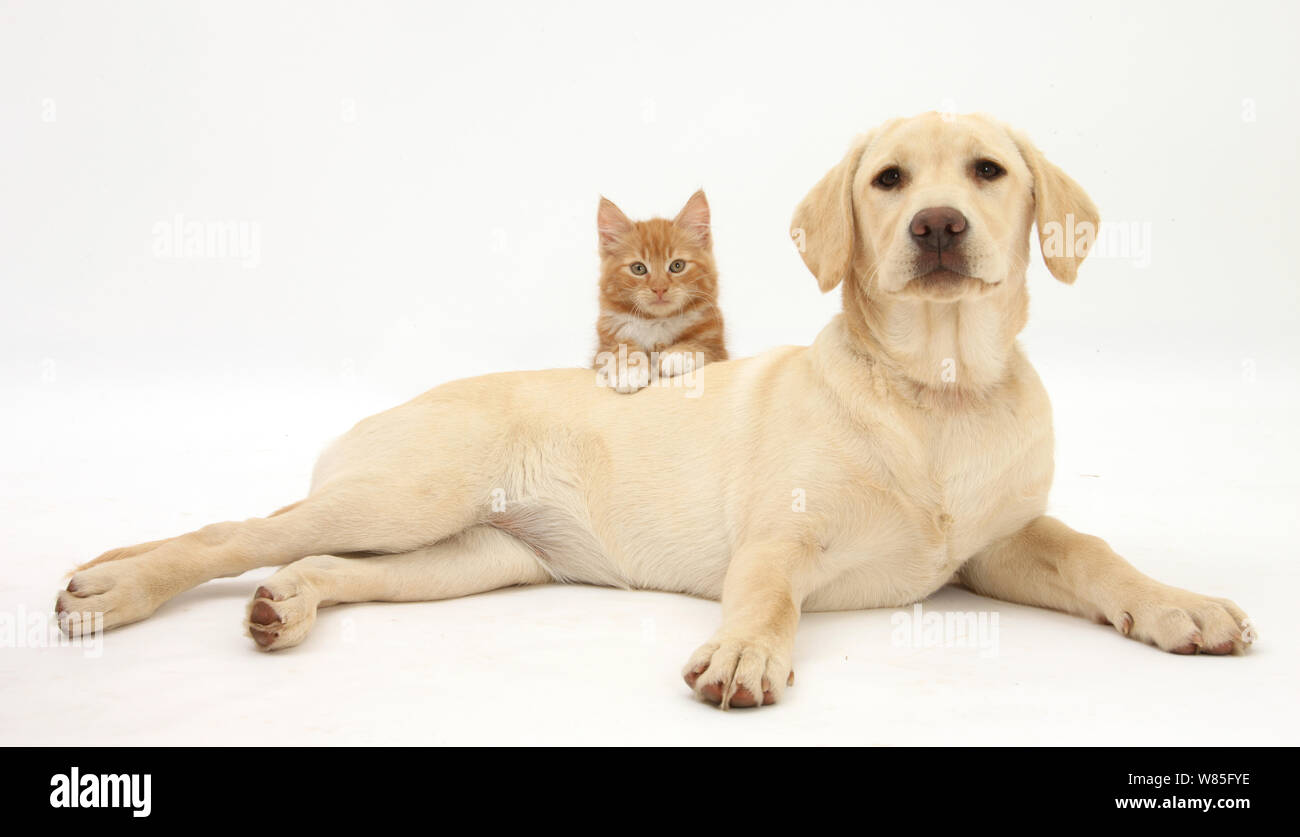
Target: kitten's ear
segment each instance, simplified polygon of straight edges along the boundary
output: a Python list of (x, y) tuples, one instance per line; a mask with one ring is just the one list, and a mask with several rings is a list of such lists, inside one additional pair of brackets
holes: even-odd
[(614, 244), (629, 233), (633, 228), (632, 222), (626, 216), (613, 202), (602, 196), (598, 208), (597, 219), (600, 253), (607, 253), (611, 250)]
[(673, 221), (674, 225), (690, 234), (700, 246), (707, 247), (711, 246), (710, 217), (710, 210), (704, 191), (700, 189), (693, 194)]

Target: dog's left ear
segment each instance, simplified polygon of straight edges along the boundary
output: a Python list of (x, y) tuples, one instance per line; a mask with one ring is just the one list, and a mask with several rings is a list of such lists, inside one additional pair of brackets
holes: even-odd
[(1035, 218), (1042, 255), (1049, 270), (1056, 279), (1069, 284), (1074, 282), (1080, 265), (1096, 240), (1099, 221), (1098, 210), (1081, 186), (1058, 167), (1046, 159), (1036, 146), (1021, 134), (1011, 130), (1011, 135), (1032, 175)]
[(799, 204), (792, 219), (790, 233), (805, 264), (817, 279), (822, 292), (826, 293), (838, 286), (848, 275), (853, 265), (858, 238), (852, 189), (859, 163), (869, 142), (869, 134), (857, 138), (840, 163), (830, 170), (810, 191)]

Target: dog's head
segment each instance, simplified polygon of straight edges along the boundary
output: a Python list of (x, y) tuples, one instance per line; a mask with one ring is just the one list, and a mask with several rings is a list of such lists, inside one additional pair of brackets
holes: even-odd
[(1050, 272), (1061, 281), (1071, 283), (1094, 238), (1099, 214), (1083, 189), (1025, 139), (991, 119), (978, 115), (951, 116), (932, 113), (888, 122), (858, 139), (840, 163), (817, 183), (796, 209), (791, 230), (804, 260), (825, 293), (843, 282), (853, 282), (870, 298), (910, 298), (944, 302), (1004, 293), (1023, 285), (1030, 228), (1036, 221), (1043, 254)]

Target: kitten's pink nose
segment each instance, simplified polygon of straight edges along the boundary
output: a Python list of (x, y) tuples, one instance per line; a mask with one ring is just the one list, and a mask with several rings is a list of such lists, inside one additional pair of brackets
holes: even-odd
[(656, 294), (658, 298), (658, 301), (665, 301), (666, 294), (668, 289), (666, 287), (662, 289), (656, 288), (651, 288)]

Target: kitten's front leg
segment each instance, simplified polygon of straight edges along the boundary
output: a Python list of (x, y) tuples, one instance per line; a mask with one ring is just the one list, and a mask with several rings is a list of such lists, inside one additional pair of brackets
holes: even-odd
[(649, 385), (651, 379), (649, 357), (643, 352), (624, 344), (604, 348), (597, 353), (594, 367), (597, 373), (597, 386), (611, 388), (617, 392), (627, 394), (634, 393)]
[(698, 359), (693, 347), (683, 345), (669, 347), (658, 355), (659, 376), (663, 378), (670, 378), (690, 374), (697, 368), (703, 365), (704, 361)]
[(659, 372), (661, 377), (674, 377), (688, 374), (711, 362), (727, 359), (727, 353), (721, 344), (708, 341), (693, 340), (674, 344), (659, 353)]
[(689, 374), (708, 363), (718, 359), (706, 346), (695, 342), (674, 344), (662, 351), (659, 356), (659, 369), (661, 377), (673, 377)]

